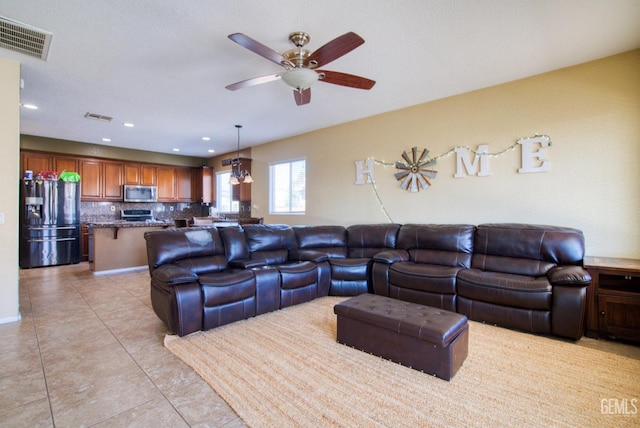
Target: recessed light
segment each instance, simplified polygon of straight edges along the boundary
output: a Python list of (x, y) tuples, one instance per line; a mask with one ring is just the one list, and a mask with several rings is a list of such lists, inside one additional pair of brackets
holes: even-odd
[(213, 149), (209, 149), (208, 152), (211, 153), (215, 153), (215, 150)]
[(172, 151), (177, 152), (181, 151), (180, 150), (179, 148), (173, 148)]
[(102, 138), (102, 141), (105, 142), (111, 142), (111, 139), (109, 138)]
[(122, 126), (128, 127), (132, 127), (136, 126), (132, 123), (126, 122), (122, 124), (124, 125)]
[(22, 104), (23, 107), (29, 109), (36, 110), (39, 108), (35, 105), (31, 104)]
[(210, 137), (202, 137), (202, 140), (205, 141), (210, 141)]

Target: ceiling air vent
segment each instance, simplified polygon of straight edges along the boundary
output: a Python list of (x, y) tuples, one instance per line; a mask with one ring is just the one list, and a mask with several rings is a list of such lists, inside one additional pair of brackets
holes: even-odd
[(84, 115), (85, 118), (97, 120), (105, 122), (110, 122), (114, 119), (112, 117), (104, 115), (96, 114), (88, 112)]
[(46, 61), (47, 59), (50, 45), (53, 34), (49, 32), (0, 16), (0, 47), (38, 58)]

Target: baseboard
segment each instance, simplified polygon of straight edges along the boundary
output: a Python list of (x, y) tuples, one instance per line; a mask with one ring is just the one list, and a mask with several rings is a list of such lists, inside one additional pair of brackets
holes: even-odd
[(21, 320), (21, 314), (19, 313), (16, 315), (18, 316), (5, 318), (0, 319), (0, 324), (4, 324), (8, 323), (17, 322)]

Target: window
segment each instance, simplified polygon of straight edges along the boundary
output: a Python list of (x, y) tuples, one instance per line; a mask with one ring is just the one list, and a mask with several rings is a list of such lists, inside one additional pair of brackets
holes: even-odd
[(216, 210), (220, 213), (235, 213), (239, 211), (239, 202), (232, 199), (232, 186), (229, 182), (232, 173), (230, 172), (221, 172), (216, 174)]
[(306, 174), (306, 160), (301, 159), (297, 160), (271, 164), (269, 168), (270, 178), (270, 213), (275, 214), (304, 214), (305, 210)]

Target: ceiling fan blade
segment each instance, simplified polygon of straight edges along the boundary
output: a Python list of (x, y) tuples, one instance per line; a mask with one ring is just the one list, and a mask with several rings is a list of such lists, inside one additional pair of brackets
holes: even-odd
[(310, 88), (308, 88), (301, 91), (295, 89), (293, 90), (294, 96), (295, 101), (298, 106), (304, 105), (310, 103), (311, 97), (311, 92)]
[(359, 76), (338, 72), (325, 70), (316, 70), (320, 75), (320, 81), (333, 84), (367, 90), (372, 88), (376, 82), (372, 80)]
[(231, 84), (226, 86), (225, 88), (233, 91), (247, 87), (253, 86), (278, 80), (281, 78), (281, 74), (270, 74), (272, 75), (267, 75), (248, 79)]
[(287, 64), (293, 67), (294, 65), (278, 52), (249, 37), (242, 33), (235, 33), (228, 36), (228, 38), (247, 49), (279, 65)]
[(305, 60), (304, 65), (314, 67), (321, 67), (331, 62), (348, 53), (364, 43), (364, 40), (360, 36), (353, 32), (349, 32), (327, 43), (315, 51)]

